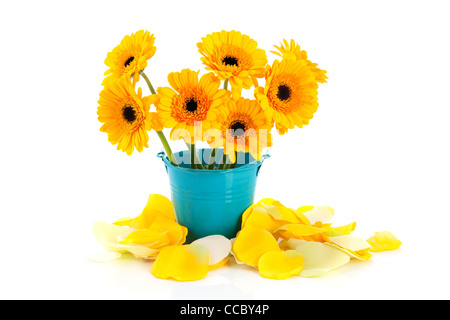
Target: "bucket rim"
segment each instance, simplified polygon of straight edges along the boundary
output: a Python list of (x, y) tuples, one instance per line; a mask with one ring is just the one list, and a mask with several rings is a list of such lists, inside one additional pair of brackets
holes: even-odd
[[(236, 172), (248, 170), (254, 167), (261, 166), (266, 158), (270, 158), (270, 154), (266, 153), (261, 156), (261, 160), (254, 160), (248, 163), (238, 167), (230, 169), (212, 170), (202, 170), (183, 167), (173, 165), (169, 160), (165, 152), (163, 150), (157, 154), (157, 157), (162, 159), (166, 167), (171, 167), (171, 169), (186, 172), (198, 174), (223, 174), (231, 172)], [(212, 150), (212, 148), (200, 148), (199, 150)], [(187, 151), (181, 151), (175, 152), (175, 154)]]

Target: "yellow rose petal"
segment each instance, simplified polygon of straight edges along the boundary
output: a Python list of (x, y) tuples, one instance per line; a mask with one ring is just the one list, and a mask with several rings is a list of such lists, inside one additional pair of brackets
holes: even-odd
[(242, 225), (242, 229), (248, 226), (251, 226), (262, 229), (272, 232), (278, 228), (285, 223), (281, 223), (281, 224), (270, 215), (265, 208), (256, 206), (252, 208), (252, 211)]
[(137, 230), (133, 232), (129, 235), (123, 240), (118, 243), (123, 244), (136, 244), (144, 246), (151, 248), (158, 248), (169, 244), (170, 242), (167, 231), (161, 231), (148, 229), (146, 230)]
[(120, 241), (124, 239), (136, 230), (128, 227), (123, 227), (101, 221), (95, 223), (93, 227), (94, 232), (95, 236), (100, 244), (104, 246), (106, 249), (120, 253), (130, 252), (138, 258), (151, 258), (158, 252), (153, 249), (148, 248), (140, 245), (131, 245), (121, 244)]
[(275, 234), (280, 236), (285, 239), (293, 238), (298, 239), (302, 239), (305, 237), (312, 236), (318, 234), (320, 234), (324, 232), (323, 228), (314, 227), (309, 225), (301, 224), (289, 224), (282, 226), (275, 231)]
[(226, 263), (231, 250), (231, 241), (227, 238), (221, 235), (210, 235), (212, 236), (207, 236), (196, 240), (191, 243), (194, 244), (198, 244), (203, 246), (208, 249), (209, 255), (209, 270), (216, 268)]
[(240, 230), (233, 244), (232, 251), (238, 263), (244, 263), (256, 267), (260, 258), (264, 253), (272, 251), (281, 251), (276, 240), (269, 231), (249, 226)]
[(355, 230), (356, 226), (356, 222), (355, 222), (339, 227), (329, 227), (329, 229), (324, 233), (328, 236), (335, 236), (348, 235), (353, 231)]
[(259, 260), (258, 264), (258, 268), (261, 275), (266, 278), (279, 280), (298, 275), (301, 271), (303, 266), (304, 257), (299, 253), (293, 250), (288, 250), (286, 251), (273, 251), (264, 253)]
[(311, 225), (315, 225), (318, 221), (321, 224), (332, 224), (334, 220), (334, 209), (328, 206), (305, 206), (297, 209), (297, 213), (298, 212), (304, 215), (305, 215), (310, 222)]
[(300, 275), (306, 277), (320, 276), (331, 270), (339, 267), (349, 262), (351, 258), (347, 254), (335, 248), (324, 243), (301, 240), (296, 240), (292, 243), (292, 239), (287, 242), (295, 248), (292, 249), (304, 256), (304, 262), (302, 271)]
[(168, 246), (163, 248), (158, 255), (152, 266), (151, 272), (156, 277), (162, 279), (171, 279), (179, 281), (192, 281), (204, 278), (208, 274), (209, 258), (208, 249), (201, 245), (197, 244), (188, 244), (190, 245), (172, 246)]
[(129, 218), (123, 218), (113, 223), (120, 226), (128, 226), (132, 228), (139, 229), (148, 229), (154, 221), (158, 216), (162, 216), (174, 221), (176, 220), (173, 206), (170, 200), (163, 195), (155, 194), (151, 194), (149, 198), (145, 207), (140, 215), (133, 219)]
[(329, 237), (327, 238), (333, 243), (343, 248), (353, 251), (359, 251), (371, 248), (371, 245), (365, 240), (356, 236), (350, 235), (345, 235), (341, 236)]
[(397, 239), (393, 234), (388, 231), (384, 231), (380, 232), (377, 232), (371, 237), (366, 241), (371, 245), (370, 251), (377, 252), (398, 249), (402, 243), (402, 242)]

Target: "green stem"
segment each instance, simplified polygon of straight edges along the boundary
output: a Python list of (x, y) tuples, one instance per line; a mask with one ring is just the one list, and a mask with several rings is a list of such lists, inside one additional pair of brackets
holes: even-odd
[(224, 152), (221, 163), (218, 165), (218, 169), (224, 169), (224, 165), (225, 165), (227, 160), (227, 156)]
[(195, 162), (194, 164), (195, 158), (195, 142), (194, 144), (190, 144), (189, 146), (190, 156), (190, 165), (191, 169), (195, 169), (196, 167)]
[[(185, 141), (185, 143), (187, 147), (190, 152), (191, 156), (191, 169), (193, 164), (194, 166), (194, 170), (196, 166), (197, 169), (204, 169), (204, 168), (195, 150), (195, 142), (194, 144), (190, 144)], [(192, 147), (194, 151), (193, 153), (192, 151)], [(193, 159), (195, 160), (192, 160)]]
[(229, 79), (227, 78), (224, 82), (223, 89), (227, 90), (228, 89), (228, 85)]
[(149, 79), (143, 71), (140, 72), (140, 73), (146, 82), (152, 94), (156, 94), (156, 92), (151, 83)]
[(209, 163), (207, 169), (210, 170), (214, 169), (215, 163), (215, 157), (217, 153), (218, 148), (213, 148), (215, 149), (212, 149), (210, 156)]
[(178, 166), (178, 164), (173, 154), (166, 138), (163, 132), (161, 131), (156, 131), (156, 132), (162, 143), (170, 162), (176, 166)]

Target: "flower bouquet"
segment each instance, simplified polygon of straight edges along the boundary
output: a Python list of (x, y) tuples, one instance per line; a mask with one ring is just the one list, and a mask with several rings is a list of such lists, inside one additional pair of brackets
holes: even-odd
[[(215, 32), (204, 37), (197, 45), (203, 63), (209, 72), (200, 76), (200, 72), (186, 69), (168, 74), (169, 87), (154, 87), (145, 72), (149, 60), (156, 52), (154, 36), (147, 31), (139, 31), (124, 38), (107, 56), (105, 63), (108, 67), (98, 103), (98, 119), (103, 124), (99, 130), (107, 133), (110, 142), (128, 155), (148, 147), (148, 132), (155, 131), (161, 141), (164, 151), (157, 154), (163, 161), (170, 180), (172, 201), (161, 195), (151, 194), (140, 216), (122, 218), (113, 223), (98, 222), (93, 226), (98, 241), (109, 250), (96, 260), (105, 261), (117, 258), (124, 252), (132, 253), (136, 257), (155, 261), (152, 266), (152, 274), (159, 278), (181, 280), (196, 280), (205, 277), (207, 272), (226, 263), (231, 251), (237, 263), (243, 263), (258, 268), (262, 276), (274, 279), (284, 279), (293, 275), (316, 276), (347, 263), (352, 258), (364, 260), (371, 258), (369, 251), (395, 250), (401, 243), (389, 232), (378, 233), (366, 241), (350, 234), (356, 227), (355, 222), (339, 227), (332, 226), (335, 210), (326, 206), (304, 206), (294, 209), (286, 207), (274, 199), (264, 199), (254, 204), (256, 181), (262, 162), (269, 156), (262, 151), (272, 145), (272, 129), (283, 135), (289, 130), (307, 125), (318, 108), (318, 85), (327, 81), (326, 72), (309, 60), (306, 52), (294, 41), (284, 41), (272, 52), (280, 57), (269, 65), (265, 51), (259, 48), (256, 41), (236, 31)], [(170, 129), (170, 140), (184, 140), (187, 148), (183, 151), (173, 153), (163, 131), (164, 127)], [(253, 89), (255, 99), (247, 99), (241, 96), (243, 90)], [(139, 84), (145, 82), (152, 94), (144, 97)], [(198, 141), (207, 142), (211, 148), (195, 149)]]
[[(300, 128), (309, 123), (318, 107), (318, 83), (326, 83), (326, 71), (320, 69), (308, 59), (306, 52), (292, 40), (283, 42), (274, 53), (282, 58), (269, 65), (265, 51), (259, 48), (255, 40), (237, 31), (228, 31), (215, 32), (204, 37), (197, 45), (203, 63), (209, 72), (200, 76), (199, 72), (186, 69), (168, 74), (169, 87), (158, 87), (156, 91), (145, 72), (149, 59), (155, 54), (154, 37), (150, 32), (141, 30), (129, 36), (125, 36), (119, 45), (108, 53), (105, 63), (109, 68), (105, 73), (98, 109), (98, 119), (103, 124), (99, 130), (107, 133), (110, 142), (129, 155), (148, 146), (148, 132), (154, 130), (160, 139), (165, 151), (157, 155), (163, 159), (171, 182), (172, 196), (178, 221), (190, 229), (190, 240), (212, 234), (221, 234), (232, 238), (239, 229), (239, 217), (253, 202), (257, 176), (263, 161), (269, 155), (262, 155), (263, 149), (272, 145), (271, 129), (275, 128), (281, 135), (296, 127)], [(162, 128), (170, 128), (170, 140), (184, 139), (188, 150), (173, 154)], [(142, 78), (153, 95), (142, 97), (142, 90), (138, 85)], [(246, 99), (241, 96), (242, 90), (254, 88), (254, 99)], [(212, 148), (196, 150), (197, 141), (206, 141)], [(258, 79), (264, 79), (264, 85), (259, 84)], [(156, 111), (150, 111), (152, 105)]]

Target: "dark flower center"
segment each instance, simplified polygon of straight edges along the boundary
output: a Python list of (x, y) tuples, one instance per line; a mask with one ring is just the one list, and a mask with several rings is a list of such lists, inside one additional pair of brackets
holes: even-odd
[(125, 67), (128, 67), (131, 63), (132, 62), (134, 61), (134, 57), (133, 56), (129, 58), (124, 64)]
[(223, 64), (231, 66), (238, 66), (238, 60), (234, 57), (226, 56), (228, 57), (223, 58), (222, 61)]
[(133, 107), (129, 106), (125, 106), (122, 111), (123, 116), (126, 121), (130, 123), (133, 123), (136, 119), (136, 112)]
[(231, 134), (235, 137), (242, 135), (245, 131), (246, 126), (244, 125), (246, 124), (240, 121), (234, 121), (230, 127), (231, 131), (232, 130)]
[(190, 98), (190, 100), (187, 100), (185, 104), (185, 107), (187, 111), (191, 112), (195, 112), (197, 110), (198, 106), (197, 102), (194, 98)]
[(288, 100), (289, 99), (291, 95), (291, 91), (289, 87), (285, 85), (280, 85), (278, 88), (277, 97), (282, 101)]

